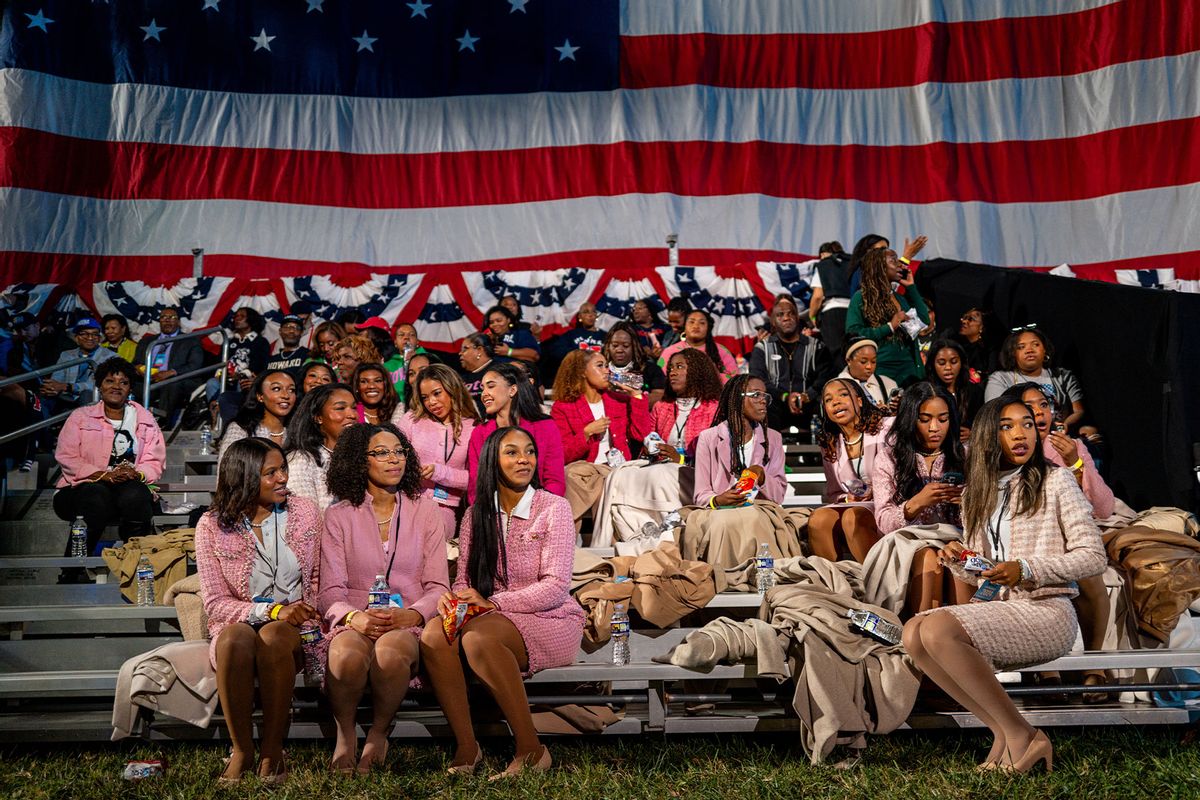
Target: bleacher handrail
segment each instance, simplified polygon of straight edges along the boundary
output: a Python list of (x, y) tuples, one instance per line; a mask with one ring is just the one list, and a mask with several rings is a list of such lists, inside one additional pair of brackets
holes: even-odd
[[(155, 349), (151, 346), (146, 349), (145, 361), (142, 365), (144, 369), (144, 379), (142, 397), (142, 405), (150, 409), (150, 394), (155, 390), (195, 377), (212, 372), (213, 367), (209, 365), (157, 382), (152, 382), (152, 361)], [(215, 326), (172, 337), (171, 345), (188, 339), (200, 338), (215, 335), (221, 338), (221, 348), (220, 388), (223, 393), (226, 387), (227, 371), (224, 366), (228, 362), (229, 334), (220, 326)]]
[[(64, 369), (85, 363), (94, 363), (91, 357), (81, 357), (5, 378), (0, 380), (0, 388), (21, 383), (27, 380), (45, 375), (49, 375)], [(68, 418), (74, 409), (70, 409), (37, 422), (25, 426), (19, 429), (0, 436), (0, 445), (26, 436), (40, 429), (52, 426)], [(92, 402), (96, 402), (99, 397), (98, 387), (93, 386), (92, 393)]]

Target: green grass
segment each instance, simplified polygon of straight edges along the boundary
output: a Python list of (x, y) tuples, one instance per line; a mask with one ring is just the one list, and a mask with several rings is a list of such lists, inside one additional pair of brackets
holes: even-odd
[[(250, 779), (233, 790), (218, 790), (213, 783), (225, 751), (220, 745), (183, 743), (10, 748), (0, 751), (0, 798), (19, 800), (50, 798), (153, 798), (157, 800), (188, 800), (213, 797), (335, 800), (389, 798), (532, 798), (694, 800), (749, 800), (753, 798), (1053, 798), (1200, 798), (1200, 746), (1181, 728), (1124, 728), (1051, 731), (1056, 748), (1056, 771), (1050, 775), (1019, 777), (975, 773), (973, 768), (987, 744), (981, 735), (970, 733), (900, 733), (873, 739), (860, 764), (849, 770), (810, 766), (792, 737), (750, 736), (549, 740), (557, 767), (549, 774), (524, 777), (499, 787), (482, 777), (452, 779), (444, 774), (447, 759), (445, 745), (393, 743), (387, 772), (362, 778), (338, 779), (326, 772), (330, 746), (312, 742), (292, 743), (289, 749), (291, 778), (287, 785), (273, 791)], [(134, 757), (168, 759), (166, 778), (131, 785), (120, 778), (125, 761)], [(488, 772), (503, 767), (512, 745), (502, 741), (484, 741)]]

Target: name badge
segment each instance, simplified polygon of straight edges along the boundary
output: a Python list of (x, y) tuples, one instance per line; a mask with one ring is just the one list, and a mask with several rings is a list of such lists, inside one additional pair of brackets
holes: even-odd
[(436, 485), (433, 490), (433, 495), (436, 501), (445, 501), (451, 499), (446, 489)]

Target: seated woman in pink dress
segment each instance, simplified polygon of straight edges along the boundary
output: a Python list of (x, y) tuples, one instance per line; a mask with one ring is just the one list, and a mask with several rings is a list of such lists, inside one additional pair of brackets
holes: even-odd
[(502, 775), (516, 775), (524, 770), (545, 771), (552, 764), (549, 752), (538, 740), (522, 678), (544, 669), (572, 664), (580, 646), (585, 613), (568, 592), (573, 568), (575, 533), (569, 504), (565, 499), (537, 488), (537, 443), (526, 430), (509, 427), (492, 432), (482, 448), (477, 501), (472, 506), (459, 531), (460, 552), (454, 589), (439, 600), (438, 611), (451, 616), (460, 600), (490, 610), (467, 621), (453, 642), (449, 642), (441, 619), (431, 619), (421, 638), (421, 651), (427, 673), (457, 743), (450, 773), (474, 773), (482, 759), (482, 751), (473, 732), (463, 661), (494, 697), (516, 739), (516, 756)]
[(288, 497), (288, 475), (283, 449), (267, 439), (252, 436), (230, 444), (219, 464), (217, 486), (210, 509), (201, 517), (195, 532), (196, 560), (211, 646), (209, 656), (216, 670), (218, 694), (233, 748), (219, 783), (238, 783), (246, 771), (254, 769), (253, 714), (256, 677), (263, 713), (258, 777), (268, 783), (282, 783), (287, 776), (282, 747), (288, 728), (296, 676), (303, 666), (300, 627), (321, 620), (315, 605), (317, 567), (321, 556), (321, 519), (315, 504), (303, 497)]
[(822, 391), (820, 414), (822, 426), (817, 438), (822, 454), (827, 484), (822, 498), (828, 505), (814, 511), (809, 520), (808, 531), (810, 546), (815, 555), (835, 561), (847, 553), (860, 564), (879, 537), (873, 510), (873, 494), (870, 482), (876, 454), (881, 451), (892, 420), (870, 402), (856, 381), (836, 377), (827, 382)]
[(558, 427), (542, 409), (541, 401), (526, 369), (512, 362), (495, 365), (483, 375), (480, 398), (488, 419), (472, 429), (468, 452), (468, 467), (470, 471), (467, 493), (468, 502), (475, 502), (476, 477), (483, 445), (490, 434), (499, 428), (517, 426), (527, 431), (536, 440), (539, 454), (538, 477), (542, 489), (557, 495), (565, 496), (565, 465), (561, 436)]
[(468, 453), (471, 434), (479, 420), (475, 404), (457, 373), (446, 365), (432, 364), (421, 371), (411, 397), (411, 410), (399, 417), (396, 426), (411, 442), (421, 464), (421, 494), (436, 503), (444, 518), (448, 535), (453, 536), (457, 529), (470, 476)]
[[(908, 526), (945, 523), (961, 529), (961, 518), (958, 502), (963, 489), (965, 456), (958, 430), (957, 408), (953, 398), (946, 389), (926, 382), (911, 385), (903, 395), (883, 448), (875, 456), (871, 482), (875, 495), (875, 517), (879, 534), (883, 537)], [(968, 602), (974, 589), (956, 580), (938, 564), (937, 551), (944, 542), (933, 541), (914, 555), (907, 595), (908, 612), (912, 614), (942, 605), (946, 599), (956, 603)]]
[[(354, 771), (357, 740), (355, 715), (368, 680), (372, 688), (373, 720), (356, 770), (362, 774), (385, 761), (393, 718), (418, 670), (420, 633), (428, 620), (436, 617), (437, 601), (448, 589), (444, 520), (433, 501), (420, 494), (421, 466), (409, 441), (392, 425), (355, 424), (341, 435), (331, 460), (327, 482), (337, 501), (326, 513), (320, 577), (322, 586), (316, 602), (331, 630), (326, 687), (337, 727), (337, 739), (331, 768), (342, 775)], [(368, 609), (368, 593), (379, 575), (384, 577), (390, 598), (387, 609)]]

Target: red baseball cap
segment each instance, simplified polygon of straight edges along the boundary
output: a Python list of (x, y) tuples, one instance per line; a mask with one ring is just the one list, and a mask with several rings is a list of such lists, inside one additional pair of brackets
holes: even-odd
[(391, 329), (390, 325), (382, 317), (376, 316), (372, 316), (354, 326), (358, 330), (363, 330), (367, 328), (377, 328), (385, 332), (390, 333)]

